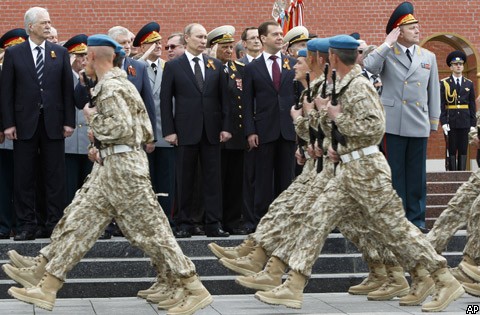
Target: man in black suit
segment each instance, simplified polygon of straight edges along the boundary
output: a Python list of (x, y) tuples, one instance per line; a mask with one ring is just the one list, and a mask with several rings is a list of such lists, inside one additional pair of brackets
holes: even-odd
[[(203, 193), (205, 208), (205, 231), (208, 236), (216, 237), (230, 235), (223, 231), (221, 224), (222, 218), (222, 197), (220, 163), (220, 143), (225, 142), (231, 138), (228, 116), (228, 96), (226, 86), (226, 75), (222, 64), (219, 60), (202, 55), (206, 47), (207, 39), (207, 32), (201, 24), (190, 24), (185, 29), (186, 53), (166, 63), (163, 74), (160, 95), (161, 117), (163, 134), (167, 142), (176, 146), (176, 178), (178, 199), (177, 237), (190, 237), (193, 226), (191, 215), (195, 210), (191, 207), (193, 186), (197, 161), (199, 156), (202, 170)], [(175, 115), (173, 109), (173, 98), (175, 98)]]
[(271, 201), (290, 185), (294, 176), (295, 132), (289, 110), (294, 102), (294, 95), (293, 84), (295, 59), (282, 54), (283, 38), (282, 28), (275, 22), (269, 21), (261, 24), (258, 29), (259, 34), (264, 50), (263, 54), (245, 67), (245, 73), (243, 81), (245, 131), (250, 148), (256, 150), (254, 212), (246, 223), (256, 226), (261, 218), (266, 212)]
[(34, 206), (35, 206), (36, 159), (40, 157), (40, 165), (44, 171), (43, 184), (46, 190), (47, 218), (46, 227), (50, 233), (63, 214), (65, 198), (65, 177), (64, 138), (72, 135), (75, 124), (75, 114), (73, 102), (73, 78), (67, 49), (46, 41), (50, 34), (51, 22), (48, 12), (45, 8), (33, 7), (25, 13), (25, 28), (29, 36), (28, 41), (10, 48), (6, 51), (1, 80), (2, 91), (0, 101), (5, 136), (14, 141), (14, 201), (18, 230), (15, 240), (30, 240), (35, 238), (36, 223)]

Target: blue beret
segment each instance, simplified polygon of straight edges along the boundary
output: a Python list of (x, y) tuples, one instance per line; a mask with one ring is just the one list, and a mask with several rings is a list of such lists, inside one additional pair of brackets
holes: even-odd
[(298, 50), (297, 55), (297, 57), (306, 57), (307, 55), (307, 49), (303, 48), (303, 49)]
[(307, 49), (310, 51), (315, 52), (328, 53), (329, 47), (330, 47), (329, 38), (315, 38), (307, 42)]
[(359, 42), (351, 36), (347, 35), (339, 35), (332, 37), (329, 39), (330, 47), (336, 49), (341, 49), (354, 50), (358, 48), (359, 44)]
[(87, 44), (89, 46), (106, 46), (114, 48), (116, 54), (120, 54), (121, 57), (125, 57), (126, 54), (121, 45), (120, 45), (114, 40), (109, 36), (104, 34), (98, 34), (88, 37)]
[(457, 50), (450, 53), (447, 57), (446, 62), (448, 66), (451, 66), (451, 63), (465, 63), (467, 58), (466, 54), (464, 52), (460, 51)]
[(357, 32), (355, 32), (349, 35), (351, 36), (357, 40), (360, 40), (360, 34)]

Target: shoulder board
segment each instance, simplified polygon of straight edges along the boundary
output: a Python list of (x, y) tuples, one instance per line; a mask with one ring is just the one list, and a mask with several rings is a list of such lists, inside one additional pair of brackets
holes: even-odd
[(245, 66), (245, 64), (237, 60), (234, 60), (234, 64), (235, 63), (241, 66)]
[(423, 47), (417, 46), (421, 48), (421, 50), (431, 53), (433, 53), (431, 51)]
[(464, 76), (465, 81), (469, 82), (473, 82), (471, 80), (465, 77)]
[(445, 81), (451, 77), (446, 77), (442, 79), (441, 80), (441, 81)]

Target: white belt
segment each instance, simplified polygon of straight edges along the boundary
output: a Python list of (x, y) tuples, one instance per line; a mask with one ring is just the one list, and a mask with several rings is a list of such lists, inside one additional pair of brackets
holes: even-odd
[(362, 157), (373, 154), (379, 152), (379, 150), (378, 146), (374, 145), (354, 151), (351, 152), (340, 156), (341, 159), (343, 163), (347, 163), (351, 161), (359, 159)]
[(126, 145), (115, 145), (100, 150), (100, 154), (101, 158), (105, 158), (107, 156), (115, 154), (129, 152), (138, 150), (138, 148), (134, 148), (130, 146)]

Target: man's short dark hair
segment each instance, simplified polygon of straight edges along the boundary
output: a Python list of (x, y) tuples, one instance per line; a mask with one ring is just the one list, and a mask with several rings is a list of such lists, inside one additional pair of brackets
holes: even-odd
[(248, 27), (244, 29), (241, 35), (241, 39), (244, 41), (248, 40), (247, 39), (247, 32), (250, 30), (257, 30), (258, 28), (253, 26), (252, 27)]
[(332, 53), (338, 56), (342, 63), (348, 66), (353, 65), (356, 63), (356, 58), (357, 60), (358, 53), (357, 49), (340, 49), (330, 48)]
[(263, 22), (258, 28), (259, 35), (260, 39), (263, 34), (263, 36), (267, 36), (268, 34), (268, 30), (269, 26), (276, 26), (274, 27), (280, 26), (277, 22), (273, 21), (265, 21), (267, 22)]
[(171, 38), (178, 37), (176, 36), (180, 37), (180, 44), (184, 46), (186, 45), (185, 38), (184, 39), (184, 34), (180, 32), (175, 32), (177, 33), (172, 33), (167, 39), (167, 41), (171, 39)]

